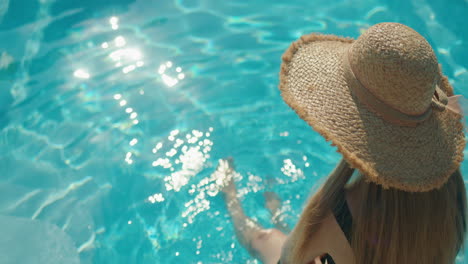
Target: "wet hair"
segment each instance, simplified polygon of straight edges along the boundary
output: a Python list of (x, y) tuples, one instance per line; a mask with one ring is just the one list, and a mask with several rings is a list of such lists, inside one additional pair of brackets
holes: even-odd
[(425, 192), (411, 193), (391, 188), (385, 189), (380, 185), (367, 181), (365, 176), (358, 177), (352, 184), (347, 184), (353, 173), (354, 169), (350, 168), (346, 161), (342, 160), (314, 196), (310, 199), (305, 208), (294, 231), (296, 235), (296, 242), (292, 249), (292, 263), (300, 263), (304, 261), (309, 239), (319, 228), (321, 223), (329, 212), (342, 206), (345, 199), (345, 189), (352, 190), (356, 195), (356, 209), (353, 216), (353, 220), (351, 244), (355, 257), (355, 263), (364, 264), (387, 264), (414, 263), (429, 264), (454, 263), (458, 252), (463, 248), (466, 232), (466, 193), (464, 181), (458, 169), (441, 188)]

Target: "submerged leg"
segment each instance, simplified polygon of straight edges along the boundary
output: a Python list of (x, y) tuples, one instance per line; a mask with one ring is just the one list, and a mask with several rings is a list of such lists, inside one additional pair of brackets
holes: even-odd
[(280, 208), (281, 206), (281, 201), (279, 197), (275, 192), (267, 191), (264, 194), (265, 202), (265, 206), (269, 211), (272, 217), (272, 221), (275, 225), (275, 227), (284, 233), (288, 233), (292, 230), (291, 229), (287, 223), (283, 221), (284, 220), (280, 217), (282, 212)]
[(217, 169), (215, 173), (220, 173), (224, 174), (225, 183), (222, 190), (224, 199), (226, 203), (228, 211), (232, 219), (236, 235), (239, 241), (248, 251), (253, 257), (258, 258), (265, 264), (276, 264), (280, 258), (283, 243), (286, 239), (286, 235), (277, 229), (265, 229), (252, 219), (245, 215), (237, 195), (237, 190), (232, 176), (234, 173), (232, 158), (228, 160), (220, 160)]

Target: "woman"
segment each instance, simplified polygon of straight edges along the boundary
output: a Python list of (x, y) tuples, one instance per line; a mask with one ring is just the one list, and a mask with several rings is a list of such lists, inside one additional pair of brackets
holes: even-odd
[[(268, 263), (294, 264), (327, 262), (341, 264), (452, 263), (464, 242), (466, 230), (466, 196), (464, 182), (459, 170), (465, 144), (461, 115), (451, 86), (439, 67), (435, 54), (426, 40), (411, 28), (395, 23), (381, 23), (370, 28), (356, 40), (327, 35), (308, 35), (293, 43), (283, 56), (280, 78), (280, 88), (284, 100), (313, 128), (336, 146), (343, 158), (324, 184), (308, 202), (297, 224), (288, 237), (277, 229), (265, 230), (244, 215), (235, 195), (232, 181), (224, 188), (225, 196), (240, 241), (253, 255)], [(233, 169), (226, 169), (227, 176)]]

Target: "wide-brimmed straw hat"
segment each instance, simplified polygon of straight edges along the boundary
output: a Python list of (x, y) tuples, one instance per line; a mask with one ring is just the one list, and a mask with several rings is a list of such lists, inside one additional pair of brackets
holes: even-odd
[(283, 55), (280, 76), (280, 90), (285, 101), (313, 128), (336, 146), (350, 166), (360, 170), (367, 179), (381, 185), (385, 188), (395, 188), (411, 192), (422, 192), (441, 187), (459, 167), (462, 160), (465, 140), (461, 115), (447, 105), (454, 91), (447, 78), (442, 73), (433, 50), (427, 41), (413, 29), (399, 23), (381, 23), (371, 27), (356, 40), (329, 35), (312, 34), (303, 36), (291, 45)]

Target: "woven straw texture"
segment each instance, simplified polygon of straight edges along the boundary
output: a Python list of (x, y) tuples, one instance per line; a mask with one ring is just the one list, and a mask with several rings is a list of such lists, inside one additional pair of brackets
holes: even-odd
[[(428, 42), (414, 30), (400, 24), (392, 23), (383, 23), (368, 29), (352, 47), (350, 59), (354, 73), (358, 76), (361, 83), (374, 94), (384, 99), (387, 104), (405, 113), (412, 114), (419, 114), (428, 108), (434, 91), (433, 87), (439, 80), (439, 67), (434, 53)], [(393, 89), (402, 85), (405, 89)]]
[[(376, 48), (354, 45), (360, 41), (329, 35), (319, 35), (313, 34), (304, 36), (292, 44), (284, 54), (280, 75), (280, 89), (287, 104), (297, 112), (299, 116), (327, 139), (331, 140), (351, 166), (360, 170), (369, 180), (380, 184), (385, 188), (395, 188), (411, 192), (422, 192), (441, 187), (462, 162), (465, 143), (462, 124), (459, 115), (447, 110), (441, 111), (433, 111), (429, 118), (415, 127), (408, 127), (396, 125), (382, 119), (360, 102), (350, 89), (350, 85), (344, 75), (344, 55), (352, 49), (351, 62), (355, 71), (359, 71), (359, 77), (368, 76), (361, 81), (371, 89), (386, 89), (378, 95), (397, 109), (411, 113), (420, 113), (430, 105), (435, 83), (449, 96), (453, 95), (453, 90), (446, 77), (442, 75), (432, 50), (428, 44), (410, 43), (408, 49), (399, 51), (403, 46), (396, 39), (408, 37), (406, 32), (397, 32), (392, 39), (378, 40), (385, 43), (387, 52), (391, 55), (392, 49), (409, 58), (420, 59), (420, 64), (408, 65), (401, 61), (387, 63), (385, 59), (387, 55), (379, 55)], [(387, 24), (379, 24), (370, 29), (379, 32)], [(392, 30), (408, 30), (406, 26), (396, 24)], [(402, 88), (394, 88), (402, 82), (409, 85)], [(366, 42), (377, 42), (367, 35)], [(421, 63), (431, 65), (424, 69), (420, 67)], [(388, 28), (386, 33), (378, 33), (385, 36), (389, 35)], [(391, 66), (382, 68), (381, 63)], [(372, 64), (373, 58), (377, 60), (376, 64)], [(423, 49), (415, 49), (417, 45)]]

